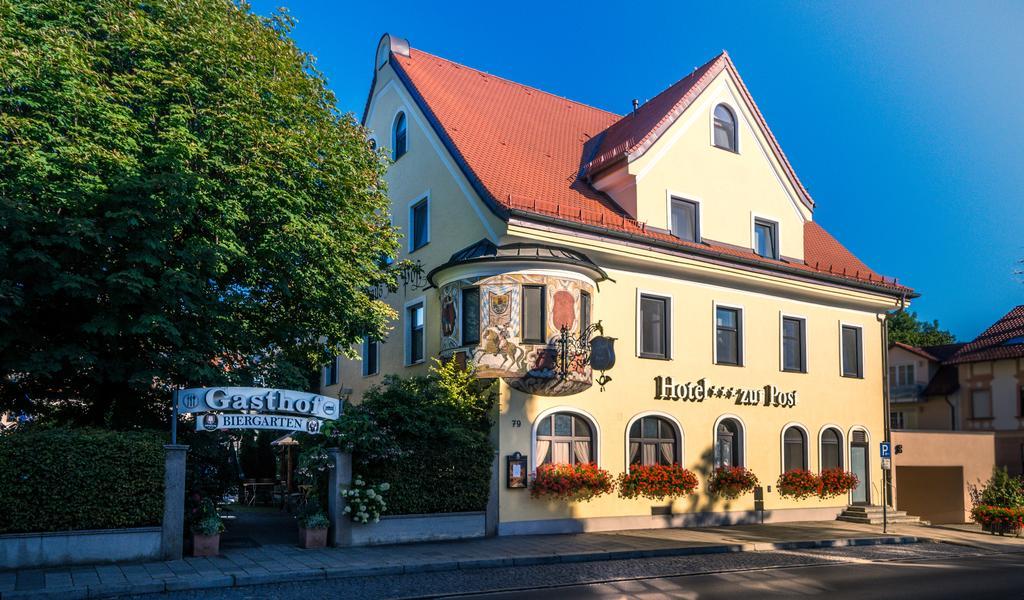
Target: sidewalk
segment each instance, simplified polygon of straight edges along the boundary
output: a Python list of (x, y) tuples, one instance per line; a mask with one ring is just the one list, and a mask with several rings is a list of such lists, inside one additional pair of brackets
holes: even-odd
[(828, 521), (704, 528), (641, 530), (542, 536), (521, 536), (388, 546), (303, 550), (291, 545), (273, 545), (247, 549), (232, 549), (215, 558), (186, 558), (179, 561), (61, 567), (0, 572), (0, 598), (58, 598), (68, 600), (181, 590), (214, 588), (323, 579), (536, 564), (748, 551), (941, 541), (999, 551), (1024, 551), (1024, 539), (994, 537), (963, 530), (907, 525), (891, 527), (888, 536), (877, 526)]

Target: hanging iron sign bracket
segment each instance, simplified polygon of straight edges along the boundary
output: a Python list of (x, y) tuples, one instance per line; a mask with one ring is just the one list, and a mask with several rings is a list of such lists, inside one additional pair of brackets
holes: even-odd
[(593, 370), (597, 370), (601, 372), (595, 380), (603, 391), (606, 384), (613, 379), (604, 373), (613, 367), (615, 362), (614, 347), (615, 338), (605, 336), (602, 323), (598, 321), (583, 329), (578, 336), (573, 334), (568, 327), (562, 326), (558, 343), (558, 354), (557, 371), (560, 379), (567, 379), (573, 365), (590, 365)]

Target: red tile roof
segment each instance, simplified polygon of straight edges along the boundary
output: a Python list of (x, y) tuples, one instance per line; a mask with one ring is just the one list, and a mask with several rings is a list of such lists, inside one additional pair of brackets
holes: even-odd
[(921, 348), (900, 342), (892, 342), (889, 347), (897, 347), (926, 359), (930, 361), (937, 362), (940, 360)]
[[(620, 125), (629, 119), (513, 82), (410, 48), (407, 54), (391, 53), (392, 65), (446, 147), (483, 200), (502, 218), (550, 219), (568, 227), (585, 227), (614, 238), (628, 238), (667, 248), (746, 263), (772, 270), (784, 271), (901, 294), (913, 291), (871, 270), (815, 223), (806, 223), (804, 262), (767, 260), (749, 250), (709, 240), (692, 244), (630, 218), (615, 202), (589, 185), (582, 176), (588, 156), (600, 156), (630, 144), (640, 129)], [(677, 106), (669, 100), (686, 93), (714, 68), (734, 68), (725, 53), (673, 86), (662, 101), (657, 97), (645, 106)], [(654, 116), (644, 116), (644, 123), (655, 123)], [(644, 115), (655, 115), (653, 108)]]
[(955, 364), (982, 361), (1019, 358), (1024, 356), (1024, 305), (1020, 305), (1010, 311), (976, 338), (959, 349), (945, 364)]

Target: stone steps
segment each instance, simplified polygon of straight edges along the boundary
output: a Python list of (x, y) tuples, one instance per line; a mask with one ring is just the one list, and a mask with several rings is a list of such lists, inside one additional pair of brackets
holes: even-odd
[[(838, 521), (866, 524), (882, 524), (885, 519), (883, 519), (883, 508), (880, 506), (848, 506), (837, 518)], [(921, 523), (921, 519), (916, 516), (909, 515), (904, 511), (895, 510), (890, 508), (887, 512), (887, 519), (888, 523), (899, 523), (903, 524), (916, 523)]]

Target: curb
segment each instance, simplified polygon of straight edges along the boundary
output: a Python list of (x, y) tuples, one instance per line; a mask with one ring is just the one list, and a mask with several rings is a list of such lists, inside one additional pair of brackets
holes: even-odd
[(849, 538), (770, 543), (725, 544), (642, 550), (606, 551), (601, 550), (564, 554), (549, 554), (528, 556), (428, 562), (403, 565), (384, 565), (376, 567), (330, 568), (311, 569), (307, 571), (251, 574), (243, 573), (199, 577), (171, 577), (163, 580), (42, 589), (9, 591), (0, 594), (0, 600), (72, 600), (195, 590), (200, 590), (359, 577), (492, 568), (506, 566), (520, 566), (698, 555), (727, 553), (908, 544), (931, 541), (918, 536), (886, 536), (882, 537)]

